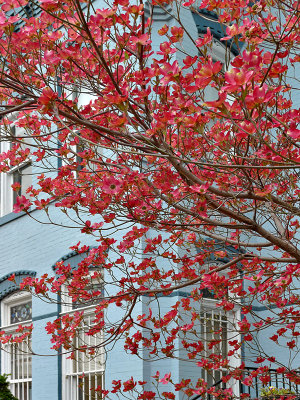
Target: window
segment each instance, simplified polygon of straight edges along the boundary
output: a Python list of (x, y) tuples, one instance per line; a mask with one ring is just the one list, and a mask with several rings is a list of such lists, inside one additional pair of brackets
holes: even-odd
[[(32, 378), (32, 367), (31, 344), (31, 339), (29, 338), (21, 343), (8, 343), (3, 346), (1, 353), (1, 374), (8, 374), (8, 379), (12, 393), (20, 400), (31, 400)], [(11, 334), (13, 337), (18, 336), (17, 329), (20, 325), (28, 325), (32, 317), (32, 307), (31, 296), (27, 293), (19, 292), (4, 299), (1, 304), (1, 314), (2, 318), (1, 325), (6, 334)]]
[(19, 183), (20, 187), (21, 188), (17, 191), (13, 191), (13, 204), (15, 204), (17, 196), (22, 196), (22, 195), (26, 196), (26, 192), (29, 186), (31, 186), (31, 178), (32, 168), (30, 162), (29, 162), (24, 165), (20, 166), (12, 171), (11, 169), (11, 171), (13, 184), (18, 183)]
[(8, 17), (9, 16), (19, 15), (20, 19), (16, 22), (14, 24), (14, 31), (19, 33), (21, 26), (22, 28), (25, 24), (27, 19), (38, 16), (40, 14), (41, 10), (38, 3), (32, 0), (29, 0), (25, 5), (13, 8), (6, 13)]
[[(224, 360), (228, 359), (230, 368), (239, 365), (240, 361), (240, 354), (228, 357), (228, 353), (229, 349), (228, 342), (234, 339), (238, 339), (236, 323), (240, 318), (240, 312), (238, 302), (236, 306), (233, 310), (225, 312), (222, 308), (215, 306), (221, 297), (216, 296), (212, 289), (205, 288), (201, 290), (203, 297), (201, 301), (201, 306), (199, 318), (200, 326), (200, 333), (199, 337), (203, 344), (204, 348), (200, 356), (204, 359), (208, 361), (208, 368), (202, 368), (201, 372), (201, 376), (207, 383), (209, 387), (214, 386), (217, 388), (231, 388), (235, 396), (239, 397), (239, 385), (231, 379), (226, 384), (222, 382), (222, 378), (228, 374), (228, 366), (217, 369), (209, 368), (209, 362), (212, 362), (214, 358), (219, 357)], [(216, 262), (214, 266), (222, 265), (222, 263)], [(228, 296), (232, 297), (229, 291)]]
[(79, 173), (82, 169), (83, 168), (81, 164), (83, 160), (81, 156), (78, 154), (84, 150), (84, 146), (81, 140), (80, 139), (80, 132), (74, 130), (74, 134), (70, 133), (66, 142), (66, 146), (68, 150), (68, 154), (62, 158), (62, 165), (65, 166), (69, 165), (72, 169), (73, 170), (74, 178), (78, 178), (79, 174)]
[[(203, 310), (200, 315), (201, 333), (200, 337), (204, 345), (203, 355), (206, 359), (210, 360), (210, 355), (214, 353), (221, 356), (225, 359), (227, 358), (228, 349), (227, 346), (228, 339), (227, 335), (229, 327), (227, 317), (222, 311), (216, 309), (214, 310)], [(208, 383), (208, 387), (215, 385), (220, 386), (222, 377), (227, 374), (226, 368), (225, 370), (220, 369), (216, 370), (212, 369), (202, 369), (202, 378)], [(214, 347), (210, 348), (210, 346), (214, 341), (217, 343)]]
[[(81, 164), (83, 160), (79, 153), (84, 150), (84, 144), (80, 138), (80, 131), (69, 129), (68, 136), (64, 146), (66, 152), (60, 159), (59, 167), (64, 166), (70, 166), (73, 171), (73, 175), (75, 179), (79, 178), (79, 172), (84, 168)], [(64, 95), (67, 100), (74, 102), (78, 104), (79, 99), (80, 95), (80, 91), (77, 85), (60, 85), (61, 79), (59, 76), (57, 79), (57, 89), (59, 96)], [(61, 147), (61, 143), (59, 141), (59, 147)], [(68, 123), (65, 124), (68, 125)]]
[[(19, 165), (11, 167), (9, 171), (0, 175), (0, 217), (13, 211), (13, 205), (15, 204), (17, 196), (25, 195), (23, 196), (27, 197), (27, 189), (31, 186), (32, 182), (32, 171), (31, 160), (28, 158)], [(23, 136), (21, 131), (18, 132), (15, 126), (13, 124), (10, 128), (10, 138), (11, 142), (2, 141), (0, 151), (5, 152), (11, 150), (14, 145), (14, 137)], [(20, 190), (16, 191), (12, 191), (11, 184), (19, 183)], [(21, 148), (25, 149), (27, 146), (27, 144), (21, 144)], [(7, 134), (7, 128), (6, 131)]]
[(35, 11), (34, 9), (34, 5), (32, 1), (29, 1), (23, 8), (23, 10), (22, 10), (24, 14), (25, 17), (26, 15), (26, 18), (30, 18), (34, 16)]
[[(194, 331), (186, 332), (185, 339), (192, 356), (196, 358), (202, 363), (201, 372), (196, 377), (198, 380), (199, 376), (207, 383), (207, 387), (215, 387), (218, 389), (232, 389), (234, 395), (239, 397), (239, 385), (232, 379), (226, 382), (221, 381), (223, 377), (228, 375), (229, 370), (240, 365), (240, 353), (228, 356), (229, 351), (232, 350), (229, 344), (232, 340), (239, 340), (238, 330), (236, 325), (240, 318), (240, 313), (239, 300), (224, 285), (222, 288), (222, 294), (214, 291), (212, 287), (199, 288), (195, 286), (195, 303), (193, 309), (198, 316), (197, 320), (195, 320)], [(235, 301), (235, 305), (232, 310), (226, 311), (217, 305), (224, 296)], [(203, 268), (208, 272), (210, 268), (223, 267), (223, 262), (216, 261), (205, 264)], [(215, 361), (220, 361), (220, 366), (216, 369), (211, 368)], [(194, 342), (200, 346), (196, 353), (193, 346)], [(220, 275), (226, 274), (226, 271), (221, 271)], [(190, 323), (189, 318), (184, 323)], [(198, 300), (200, 293), (202, 298)], [(196, 249), (197, 253), (200, 250)]]
[[(104, 351), (100, 344), (103, 342), (103, 333), (101, 332), (94, 335), (89, 335), (88, 332), (93, 327), (94, 313), (94, 306), (99, 303), (103, 295), (103, 284), (102, 277), (97, 276), (99, 275), (92, 270), (84, 291), (75, 301), (71, 302), (71, 297), (67, 294), (62, 295), (64, 306), (63, 314), (72, 313), (80, 310), (84, 312), (84, 320), (73, 341), (74, 353), (74, 357), (70, 359), (70, 354), (65, 354), (63, 358), (63, 369), (64, 373), (63, 380), (63, 400), (102, 400), (102, 396), (98, 389), (104, 389)], [(84, 292), (90, 293), (93, 298), (84, 299)], [(88, 349), (83, 352), (83, 348)]]
[[(224, 312), (223, 309), (216, 306), (217, 299), (212, 299), (211, 295), (207, 298), (203, 297), (200, 301), (196, 300), (194, 304), (190, 303), (195, 318), (193, 318), (193, 329), (182, 332), (183, 346), (188, 352), (187, 354), (183, 351), (184, 358), (193, 359), (201, 366), (201, 370), (188, 368), (190, 374), (184, 376), (193, 379), (195, 384), (201, 377), (207, 384), (207, 388), (215, 387), (217, 389), (231, 389), (234, 395), (239, 396), (239, 385), (232, 379), (224, 383), (221, 378), (227, 376), (230, 369), (236, 367), (240, 364), (240, 355), (236, 356), (228, 356), (228, 351), (231, 349), (228, 343), (232, 340), (237, 338), (235, 325), (236, 323), (236, 315), (235, 311)], [(186, 315), (184, 312), (180, 315), (183, 319), (183, 324), (190, 323), (191, 315), (189, 311)], [(217, 363), (219, 367), (213, 367)], [(204, 398), (209, 400), (209, 396)]]
[[(91, 336), (86, 335), (93, 323), (93, 315), (86, 312), (87, 314), (84, 319), (84, 324), (74, 339), (75, 357), (73, 360), (65, 356), (63, 368), (65, 372), (64, 387), (64, 395), (63, 400), (98, 400), (102, 399), (102, 394), (94, 389), (102, 389), (104, 385), (104, 359), (102, 350), (96, 347), (103, 341), (101, 334)], [(79, 349), (85, 346), (92, 349), (95, 349), (95, 354), (91, 354), (83, 352)]]

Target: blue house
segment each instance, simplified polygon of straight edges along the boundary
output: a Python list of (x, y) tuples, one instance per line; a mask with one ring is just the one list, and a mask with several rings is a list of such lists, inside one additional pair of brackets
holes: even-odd
[[(21, 185), (20, 194), (25, 194), (28, 187), (35, 184), (35, 175), (40, 173), (40, 167), (28, 161), (18, 168), (12, 169), (6, 174), (1, 174), (0, 207), (0, 278), (1, 330), (16, 336), (18, 325), (33, 322), (33, 335), (21, 344), (4, 344), (1, 350), (1, 374), (8, 374), (12, 392), (20, 400), (100, 400), (101, 396), (92, 389), (98, 387), (110, 389), (112, 380), (129, 379), (132, 375), (137, 380), (148, 382), (144, 390), (151, 390), (151, 381), (157, 370), (164, 372), (172, 371), (172, 378), (177, 382), (184, 378), (203, 378), (211, 385), (222, 386), (221, 378), (226, 372), (221, 370), (208, 371), (195, 368), (194, 364), (184, 360), (185, 349), (178, 348), (179, 358), (163, 359), (153, 362), (130, 356), (124, 350), (124, 343), (121, 339), (114, 346), (98, 349), (94, 357), (88, 357), (78, 351), (75, 360), (69, 358), (70, 353), (66, 351), (57, 352), (51, 349), (50, 337), (45, 330), (46, 323), (77, 309), (83, 309), (87, 324), (92, 321), (94, 304), (87, 303), (70, 304), (66, 298), (63, 302), (45, 301), (24, 291), (19, 290), (18, 285), (25, 277), (39, 277), (44, 274), (53, 275), (56, 262), (63, 261), (75, 270), (83, 257), (69, 248), (80, 241), (90, 247), (98, 245), (93, 239), (83, 236), (79, 229), (67, 229), (69, 219), (54, 206), (50, 206), (50, 216), (57, 224), (50, 224), (47, 215), (42, 211), (35, 209), (31, 210), (28, 215), (24, 213), (16, 214), (12, 212), (15, 196), (10, 186), (18, 181)], [(214, 59), (230, 63), (230, 59), (237, 55), (240, 50), (236, 44), (231, 42), (225, 43), (220, 41), (225, 27), (217, 23), (215, 14), (206, 10), (196, 13), (186, 8), (182, 12), (181, 18), (193, 38), (205, 34), (208, 26), (214, 36), (212, 55)], [(220, 354), (226, 354), (231, 336), (230, 324), (236, 324), (240, 317), (240, 309), (235, 309), (226, 315), (214, 306), (216, 301), (208, 291), (205, 295), (199, 311), (201, 316), (199, 329), (203, 331), (204, 340), (208, 341), (212, 339), (212, 330), (218, 329), (223, 338), (220, 347)], [(170, 14), (159, 7), (146, 8), (146, 16), (151, 14), (154, 21), (152, 39), (154, 49), (159, 48), (161, 37), (155, 32), (165, 24), (172, 26), (177, 24)], [(255, 359), (256, 349), (242, 348), (239, 359), (232, 359), (233, 366), (245, 361), (249, 373), (256, 368)], [(176, 301), (187, 295), (186, 291), (179, 291), (163, 297), (159, 301), (160, 312), (167, 312)], [(255, 381), (252, 388), (234, 383), (232, 390), (238, 398), (241, 393), (250, 393), (252, 398), (259, 397), (261, 384)], [(95, 346), (103, 340), (100, 334), (86, 339), (84, 332), (78, 334), (75, 340), (75, 345), (80, 346), (88, 339), (87, 346)], [(284, 347), (280, 348), (274, 344), (274, 350), (278, 359), (285, 363), (289, 355)], [(288, 385), (275, 369), (271, 384), (278, 386)], [(136, 313), (147, 312), (149, 299), (146, 298), (137, 305)], [(258, 340), (261, 349), (265, 341), (271, 334), (271, 332), (260, 333)], [(254, 305), (255, 312), (267, 316), (273, 311)], [(117, 312), (112, 311), (107, 317), (111, 324), (120, 317)], [(8, 142), (1, 142), (1, 151), (6, 151), (9, 147)], [(193, 47), (186, 38), (184, 45), (187, 52)], [(300, 365), (299, 357), (293, 360), (295, 368)], [(38, 9), (31, 7), (26, 11), (34, 14)], [(121, 238), (124, 232), (114, 233), (116, 239)], [(183, 54), (177, 53), (178, 61), (182, 63)], [(206, 95), (212, 98), (216, 94), (212, 91)], [(55, 166), (60, 167), (59, 158)], [(178, 399), (182, 398), (182, 394), (178, 394)], [(9, 279), (14, 275), (15, 281)], [(147, 358), (146, 349), (143, 355)], [(101, 291), (101, 282), (98, 282)]]

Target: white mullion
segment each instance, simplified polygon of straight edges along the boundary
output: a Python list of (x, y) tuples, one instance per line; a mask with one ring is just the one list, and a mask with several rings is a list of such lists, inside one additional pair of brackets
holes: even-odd
[[(27, 354), (26, 359), (26, 370), (27, 378), (29, 378), (29, 354)], [(28, 345), (28, 349), (29, 351), (29, 347)], [(28, 386), (29, 388), (29, 385)]]
[[(211, 309), (211, 331), (210, 333), (211, 337), (210, 339), (212, 342), (215, 338), (214, 331), (215, 333), (215, 325), (217, 316), (214, 311), (215, 310)], [(216, 381), (216, 370), (213, 369), (212, 372), (212, 383), (214, 384)], [(215, 349), (214, 346), (209, 353), (213, 353)]]
[(17, 372), (18, 371), (16, 359), (16, 346), (14, 342), (12, 345), (13, 363), (12, 361), (13, 375), (14, 380), (17, 380), (18, 379)]
[[(219, 309), (218, 311), (215, 315), (214, 321), (213, 332), (219, 331), (221, 328), (221, 324), (220, 320), (221, 316)], [(218, 355), (219, 354), (221, 354), (221, 343), (222, 342), (218, 343), (217, 347), (216, 347)], [(221, 336), (222, 339), (222, 332), (219, 333), (219, 339), (218, 337), (219, 341)], [(213, 340), (218, 339), (215, 337), (216, 335), (214, 332), (214, 336)]]
[(19, 344), (18, 343), (17, 349), (18, 347), (19, 353), (18, 357), (19, 361), (20, 368), (19, 371), (19, 379), (21, 382), (24, 378), (23, 373), (23, 350), (24, 344), (23, 342)]
[[(21, 349), (21, 355), (20, 353), (21, 361), (21, 376), (23, 380), (25, 378), (24, 367), (24, 349), (25, 351), (24, 346), (25, 346), (24, 342), (22, 342)], [(24, 400), (25, 396), (24, 398), (25, 392), (24, 394), (25, 384), (26, 383), (22, 382), (22, 400)]]
[(21, 400), (24, 400), (24, 390), (23, 373), (23, 341), (18, 347), (19, 352), (18, 356), (19, 366), (20, 364), (19, 373), (20, 390), (20, 394)]
[(69, 397), (68, 398), (68, 393), (69, 379), (67, 378), (69, 378), (67, 375), (63, 383), (63, 389), (64, 387), (63, 393), (64, 391), (63, 397), (64, 399), (68, 399)]
[[(13, 394), (14, 396), (15, 394), (15, 388), (13, 383), (11, 379), (9, 380), (10, 384), (10, 388)], [(10, 363), (11, 361), (11, 353), (7, 353), (10, 354)]]
[(72, 399), (73, 397), (73, 392), (74, 378), (71, 376), (69, 376), (70, 380), (68, 386), (68, 390), (69, 398), (68, 396), (67, 400), (69, 399)]
[(71, 396), (69, 400), (73, 399), (78, 400), (77, 390), (78, 392), (77, 378), (71, 377), (71, 381), (72, 383), (70, 387)]
[(20, 366), (19, 361), (18, 346), (15, 346), (15, 357), (17, 368), (17, 381), (20, 381)]
[[(66, 399), (66, 400), (70, 398), (70, 393), (71, 391), (70, 386), (71, 376), (70, 376), (66, 377), (66, 378), (63, 383), (64, 383), (64, 393), (66, 397), (63, 397), (63, 400)], [(70, 378), (70, 382), (69, 380)]]
[(6, 349), (7, 349), (7, 362), (8, 360), (7, 366), (9, 369), (10, 370), (5, 372), (11, 372), (10, 381), (10, 386), (13, 390), (13, 391), (15, 395), (15, 390), (14, 386), (11, 381), (12, 381), (12, 379), (14, 371), (14, 366), (13, 351), (13, 347), (10, 343), (10, 345), (8, 345)]
[(76, 331), (75, 340), (74, 338), (75, 347), (75, 351), (74, 349), (75, 357), (73, 361), (72, 359), (72, 366), (71, 373), (77, 373), (79, 368), (78, 353), (78, 349), (77, 351), (78, 345), (78, 337), (79, 333), (80, 332)]
[[(220, 319), (221, 321), (221, 316), (220, 309), (217, 314), (216, 312), (216, 316), (213, 331), (215, 332), (221, 329), (221, 324)], [(215, 381), (220, 380), (222, 375), (221, 374), (221, 370), (215, 370)], [(218, 345), (217, 350), (220, 355), (221, 353), (221, 341)], [(221, 336), (222, 333), (218, 334)], [(218, 380), (217, 378), (218, 376)]]
[[(102, 376), (101, 374), (98, 375), (96, 375), (96, 379), (97, 379), (96, 383), (96, 387), (97, 387), (101, 386), (101, 390), (103, 386), (102, 379), (101, 380)], [(97, 400), (99, 396), (98, 397), (99, 392), (98, 391), (94, 393), (98, 393), (95, 396)]]
[(92, 382), (91, 379), (92, 375), (93, 374), (89, 373), (88, 378), (89, 382), (88, 393), (89, 400), (90, 400), (92, 396), (92, 392), (91, 390), (92, 386)]
[(69, 376), (66, 383), (65, 387), (66, 391), (66, 397), (67, 395), (66, 399), (72, 398), (70, 397), (71, 391), (71, 385), (73, 382), (72, 383), (72, 378), (73, 377)]
[(83, 400), (86, 400), (84, 399), (85, 397), (85, 385), (86, 379), (85, 375), (83, 375), (83, 379), (82, 380), (83, 384), (82, 389), (83, 387), (82, 394)]
[(205, 310), (204, 317), (204, 332), (205, 348), (205, 356), (207, 359), (208, 355), (208, 351), (207, 338), (208, 324), (208, 320), (207, 313)]
[[(100, 375), (97, 375), (97, 382), (96, 387), (100, 386), (101, 387), (101, 391), (103, 387), (103, 378), (102, 380), (103, 375), (102, 374), (98, 374)], [(96, 398), (100, 397), (98, 395), (98, 393), (100, 392), (97, 392), (97, 394)]]
[[(207, 315), (206, 311), (202, 314), (204, 315), (203, 322), (204, 328), (203, 326), (204, 338), (204, 342), (205, 354), (205, 358), (207, 358), (208, 349), (207, 348), (207, 332), (208, 326)], [(208, 372), (205, 368), (204, 373), (206, 383), (208, 380)]]
[(7, 350), (10, 356), (9, 363), (8, 365), (9, 371), (6, 372), (9, 372), (10, 370), (11, 374), (10, 381), (14, 379), (14, 361), (13, 344), (9, 344), (7, 347)]
[[(102, 391), (103, 386), (103, 383), (102, 374), (101, 374), (97, 376), (97, 383), (96, 387), (100, 386)], [(99, 392), (97, 392), (97, 396), (96, 398), (100, 397), (98, 396)]]
[(76, 375), (75, 379), (72, 380), (75, 381), (75, 386), (73, 383), (72, 388), (72, 395), (71, 399), (68, 400), (74, 399), (73, 398), (73, 393), (75, 390), (74, 396), (75, 394), (75, 400), (79, 400), (79, 396), (78, 394), (79, 388), (78, 375)]
[[(220, 334), (219, 335), (221, 338), (220, 344), (219, 342), (218, 344), (218, 348), (217, 346), (218, 352), (221, 356), (222, 354), (221, 349), (222, 341), (222, 333), (221, 316), (221, 311), (219, 310), (217, 314), (217, 321), (216, 327), (217, 329), (214, 328), (214, 332), (221, 330)], [(220, 368), (219, 373), (219, 379), (217, 380), (220, 380), (222, 376), (222, 371)]]
[(70, 397), (67, 400), (75, 398), (73, 399), (77, 400), (73, 395), (73, 386), (74, 382), (73, 381), (73, 377), (71, 376), (69, 376), (70, 380), (69, 389), (69, 393)]
[[(90, 356), (89, 355), (88, 362), (88, 367), (89, 373), (91, 372), (93, 368), (92, 367), (92, 357)], [(92, 343), (92, 337), (90, 334), (88, 337), (88, 346), (90, 350)], [(90, 329), (91, 323), (91, 316), (89, 316), (88, 319), (88, 325)], [(93, 359), (93, 361), (95, 356), (93, 353)]]
[(92, 400), (96, 400), (98, 397), (98, 392), (96, 392), (96, 389), (99, 385), (98, 380), (98, 376), (99, 376), (95, 371), (94, 378), (94, 399)]

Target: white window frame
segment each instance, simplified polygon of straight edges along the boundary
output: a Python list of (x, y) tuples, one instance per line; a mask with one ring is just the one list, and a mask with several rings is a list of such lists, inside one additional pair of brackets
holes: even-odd
[[(79, 131), (68, 128), (69, 132), (67, 141), (67, 145), (69, 150), (71, 154), (67, 157), (61, 157), (61, 162), (62, 166), (72, 165), (74, 161), (79, 162), (81, 157), (77, 154), (81, 151), (80, 147), (83, 145), (79, 144), (75, 144), (71, 145), (70, 142), (76, 135), (80, 139), (80, 135)], [(78, 104), (78, 108), (88, 104), (92, 100), (97, 99), (97, 96), (83, 92), (80, 86), (73, 84), (73, 87), (69, 89), (66, 87), (64, 87), (64, 92), (68, 100), (68, 97), (71, 101), (75, 101), (77, 98)], [(78, 178), (79, 173), (82, 168), (78, 168), (74, 173), (74, 178)], [(93, 172), (93, 169), (89, 163), (85, 166)], [(100, 151), (99, 153), (102, 157), (103, 153), (103, 147), (100, 147)]]
[[(235, 294), (231, 294), (232, 299), (237, 303), (232, 310), (225, 312), (222, 307), (216, 307), (216, 305), (221, 299), (215, 298), (202, 297), (200, 303), (199, 317), (201, 330), (206, 328), (205, 326), (201, 326), (201, 319), (203, 319), (202, 314), (212, 314), (212, 320), (217, 320), (222, 321), (222, 317), (226, 317), (227, 331), (227, 343), (232, 340), (241, 340), (241, 336), (238, 332), (238, 323), (241, 319), (241, 307), (239, 306), (240, 302)], [(231, 368), (235, 368), (239, 366), (241, 362), (241, 349), (233, 355), (229, 357), (229, 365)], [(226, 387), (232, 389), (234, 396), (239, 397), (240, 393), (240, 387), (239, 382), (231, 378), (226, 384)], [(203, 357), (206, 358), (210, 352), (214, 354), (215, 350), (208, 350), (207, 345), (207, 335), (204, 333), (204, 344)], [(224, 265), (219, 261), (213, 261), (204, 265), (204, 267), (209, 273), (209, 268), (212, 264), (216, 267)], [(226, 369), (222, 370), (214, 370), (210, 372), (214, 380), (219, 373), (222, 378), (222, 372), (226, 373)], [(209, 372), (203, 369), (201, 373), (207, 383), (210, 379), (208, 378)], [(230, 347), (227, 344), (227, 353)], [(219, 274), (224, 275), (223, 270)], [(231, 325), (234, 329), (229, 329)], [(221, 389), (222, 385), (220, 385)]]
[[(8, 380), (10, 384), (10, 389), (17, 398), (21, 400), (31, 400), (32, 392), (32, 366), (31, 343), (31, 339), (29, 338), (21, 343), (8, 343), (3, 345), (1, 353), (1, 374), (8, 374)], [(20, 325), (27, 325), (31, 323), (31, 319), (25, 321), (11, 324), (10, 320), (11, 316), (11, 308), (22, 304), (31, 300), (31, 295), (26, 292), (18, 292), (4, 298), (1, 302), (1, 328), (6, 334), (17, 335), (16, 330)]]
[[(78, 132), (70, 130), (70, 132), (66, 141), (68, 149), (70, 153), (68, 156), (65, 156), (61, 157), (62, 161), (62, 166), (69, 166), (73, 165), (74, 162), (79, 163), (81, 158), (78, 154), (81, 150), (80, 149), (80, 144), (70, 144), (71, 141), (77, 136), (78, 136)], [(82, 169), (78, 167), (77, 170), (73, 170), (73, 175), (75, 179), (78, 178), (78, 173)]]
[[(229, 347), (228, 342), (235, 339), (240, 339), (240, 335), (237, 330), (237, 323), (240, 319), (240, 310), (238, 306), (235, 306), (233, 310), (225, 312), (221, 307), (216, 307), (216, 304), (220, 299), (203, 298), (201, 299), (200, 318), (201, 332), (201, 336), (204, 335), (203, 339), (204, 346), (203, 355), (206, 359), (210, 353), (217, 353), (215, 349), (209, 350), (208, 345), (210, 333), (205, 330), (207, 325), (202, 323), (203, 319), (207, 318), (207, 314), (211, 316), (211, 324), (217, 322), (221, 323), (224, 322), (227, 328), (226, 337), (226, 350), (228, 353)], [(201, 373), (206, 382), (210, 381), (209, 375), (216, 381), (220, 380), (223, 375), (227, 375), (227, 369), (213, 370), (209, 372), (203, 369)], [(232, 368), (239, 367), (241, 360), (241, 353), (240, 349), (237, 355), (229, 357), (229, 366)], [(226, 387), (232, 388), (234, 396), (239, 396), (239, 383), (231, 379), (227, 382)], [(222, 341), (219, 346), (221, 346), (221, 353), (223, 352)], [(235, 327), (235, 329), (230, 329), (230, 326)], [(218, 385), (217, 387), (222, 387), (222, 385)], [(216, 383), (215, 381), (212, 385)], [(219, 375), (217, 380), (218, 373)]]
[[(94, 392), (91, 388), (101, 386), (104, 390), (105, 356), (105, 352), (102, 346), (95, 356), (87, 356), (83, 353), (75, 350), (75, 360), (70, 359), (70, 353), (63, 354), (62, 359), (62, 369), (63, 373), (62, 380), (62, 389), (63, 391), (62, 400), (102, 400), (102, 394), (99, 392)], [(95, 305), (84, 306), (79, 308), (73, 309), (71, 299), (66, 293), (66, 287), (61, 291), (64, 293), (61, 297), (62, 303), (62, 309), (61, 316), (68, 314), (72, 314), (76, 312), (84, 312), (84, 320), (88, 329), (93, 323)], [(97, 337), (84, 335), (84, 342), (88, 347), (92, 347), (104, 341), (103, 331)], [(81, 345), (82, 333), (82, 329), (80, 329), (74, 340), (75, 348)], [(95, 270), (90, 270), (90, 278), (94, 274)]]
[[(13, 211), (14, 201), (14, 192), (11, 186), (14, 182), (14, 173), (19, 172), (22, 176), (22, 170), (31, 166), (31, 158), (29, 158), (23, 162), (19, 165), (11, 167), (8, 172), (0, 174), (0, 217), (10, 213)], [(11, 143), (8, 141), (1, 141), (1, 145), (0, 152), (7, 152), (11, 147)], [(14, 126), (16, 130), (15, 137), (22, 136), (25, 132), (23, 132), (12, 123), (9, 127), (11, 131)], [(11, 116), (11, 120), (15, 120), (15, 116)], [(26, 188), (30, 186), (31, 185), (26, 185)], [(31, 170), (29, 174), (33, 174)], [(25, 196), (27, 195), (23, 193)]]

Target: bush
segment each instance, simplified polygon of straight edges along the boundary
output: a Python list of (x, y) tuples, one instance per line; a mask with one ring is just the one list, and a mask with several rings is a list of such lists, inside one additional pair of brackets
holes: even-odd
[(11, 392), (9, 388), (9, 382), (7, 381), (8, 375), (6, 374), (2, 375), (0, 375), (0, 400), (18, 400)]

